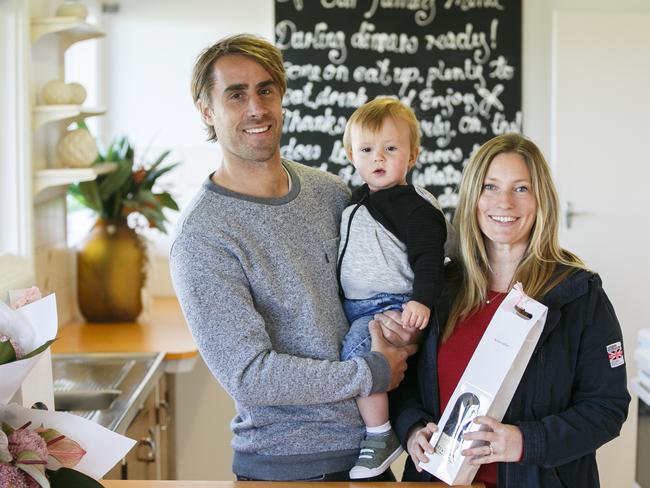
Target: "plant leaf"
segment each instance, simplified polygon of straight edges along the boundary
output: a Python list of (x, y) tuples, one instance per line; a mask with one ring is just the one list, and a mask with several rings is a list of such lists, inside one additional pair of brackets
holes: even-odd
[(82, 192), (77, 184), (73, 184), (68, 187), (68, 194), (71, 196), (82, 205), (88, 208), (92, 208), (91, 204)]
[(17, 455), (16, 462), (18, 464), (22, 463), (27, 461), (29, 463), (26, 464), (30, 464), (29, 461), (41, 461), (41, 459), (36, 452), (27, 450), (23, 450)]
[(9, 340), (0, 343), (0, 365), (15, 361), (16, 359), (16, 354), (14, 349)]
[(36, 429), (36, 432), (46, 443), (56, 438), (61, 436), (62, 434), (54, 429), (50, 428), (46, 429), (41, 427), (41, 428)]
[(128, 141), (126, 136), (120, 136), (113, 139), (106, 154), (106, 161), (120, 161), (124, 160), (128, 149)]
[(77, 488), (102, 488), (101, 484), (92, 478), (78, 471), (67, 468), (61, 468), (56, 471), (47, 471), (50, 480), (51, 488), (68, 488), (72, 487)]
[(48, 453), (64, 467), (72, 468), (78, 464), (86, 452), (77, 442), (67, 437), (65, 437), (48, 445)]
[(100, 200), (105, 200), (121, 188), (131, 176), (132, 167), (129, 161), (116, 161), (118, 168), (104, 177), (99, 184), (98, 192)]
[(144, 204), (145, 207), (156, 208), (160, 206), (158, 201), (154, 195), (150, 190), (144, 189), (141, 188), (138, 192), (134, 199), (134, 201)]
[(171, 150), (165, 150), (167, 151), (163, 151), (149, 168), (149, 172), (153, 170), (163, 162), (166, 157), (170, 154)]
[(36, 481), (43, 488), (49, 488), (50, 485), (45, 475), (45, 465), (40, 458), (37, 453), (30, 451), (21, 451), (18, 455), (15, 461), (15, 467), (26, 473)]
[(155, 195), (160, 204), (167, 208), (178, 211), (179, 209), (178, 205), (170, 193), (166, 192), (155, 194)]
[(13, 459), (8, 447), (8, 436), (3, 432), (5, 431), (0, 430), (0, 462), (9, 463)]
[(153, 208), (142, 207), (137, 210), (149, 221), (150, 226), (158, 229), (165, 234), (166, 232), (165, 224), (167, 220), (161, 210)]
[(102, 210), (102, 201), (98, 190), (98, 186), (96, 181), (90, 181), (86, 182), (82, 182), (77, 185), (81, 194), (82, 194), (89, 204), (88, 207), (97, 212), (101, 214)]
[(22, 359), (27, 359), (35, 356), (39, 354), (48, 348), (56, 339), (57, 338), (50, 340), (49, 340), (42, 345), (30, 352), (24, 355)]
[(23, 471), (36, 481), (42, 488), (51, 488), (50, 484), (41, 465), (32, 465), (16, 464), (16, 467)]
[(15, 429), (5, 422), (2, 422), (1, 424), (1, 428), (4, 433), (8, 436), (12, 434), (13, 433)]
[(158, 178), (165, 173), (173, 169), (181, 163), (177, 162), (164, 167), (160, 168), (155, 171), (151, 172), (146, 176), (145, 181), (152, 185), (156, 180)]

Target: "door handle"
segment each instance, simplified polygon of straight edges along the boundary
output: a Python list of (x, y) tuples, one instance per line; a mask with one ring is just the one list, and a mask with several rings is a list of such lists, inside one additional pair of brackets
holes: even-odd
[(562, 205), (562, 214), (565, 225), (567, 229), (571, 229), (574, 217), (588, 215), (590, 212), (583, 212), (575, 211), (572, 203), (568, 201)]
[(157, 452), (155, 438), (155, 433), (151, 427), (148, 430), (149, 436), (139, 440), (137, 446), (137, 454), (136, 454), (138, 461), (149, 463), (156, 462)]
[[(165, 400), (161, 400), (158, 405), (157, 411), (159, 428), (163, 432), (167, 430), (168, 426), (169, 408), (170, 408), (169, 403)], [(164, 411), (164, 416), (163, 414)]]

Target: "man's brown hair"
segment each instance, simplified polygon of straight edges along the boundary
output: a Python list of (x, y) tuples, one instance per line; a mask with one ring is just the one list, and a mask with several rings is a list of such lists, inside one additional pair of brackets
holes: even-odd
[[(204, 106), (210, 106), (211, 102), (210, 95), (214, 86), (213, 65), (222, 56), (232, 54), (239, 54), (247, 56), (262, 66), (269, 74), (278, 87), (282, 97), (286, 90), (286, 78), (282, 55), (279, 49), (267, 40), (251, 34), (239, 34), (226, 37), (205, 49), (198, 57), (193, 69), (191, 84), (192, 99), (196, 107), (201, 110), (199, 102)], [(208, 136), (208, 141), (216, 141), (217, 137), (214, 128), (206, 124)]]

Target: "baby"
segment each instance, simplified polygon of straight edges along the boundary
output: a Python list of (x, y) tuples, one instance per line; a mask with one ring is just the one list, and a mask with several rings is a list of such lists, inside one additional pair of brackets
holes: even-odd
[[(419, 151), (420, 140), (417, 120), (411, 108), (392, 98), (378, 98), (357, 109), (349, 119), (344, 135), (345, 152), (366, 184), (353, 193), (350, 204), (343, 212), (337, 271), (346, 314), (351, 326), (343, 342), (341, 360), (369, 354), (371, 342), (368, 325), (376, 313), (393, 309), (402, 310), (401, 322), (404, 327), (426, 328), (432, 307), (443, 286), (444, 245), (447, 235), (445, 218), (435, 198), (423, 189), (407, 184), (406, 175), (415, 164)], [(402, 451), (399, 440), (390, 426), (387, 393), (378, 393), (356, 400), (367, 431), (356, 464), (350, 472), (350, 479), (375, 477), (384, 472)]]

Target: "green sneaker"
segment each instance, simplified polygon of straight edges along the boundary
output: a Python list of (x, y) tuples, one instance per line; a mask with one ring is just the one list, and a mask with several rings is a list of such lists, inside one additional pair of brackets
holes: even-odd
[(359, 456), (355, 465), (349, 472), (350, 479), (357, 479), (374, 477), (384, 473), (403, 451), (395, 432), (391, 429), (386, 435), (378, 435), (368, 436), (362, 441)]

